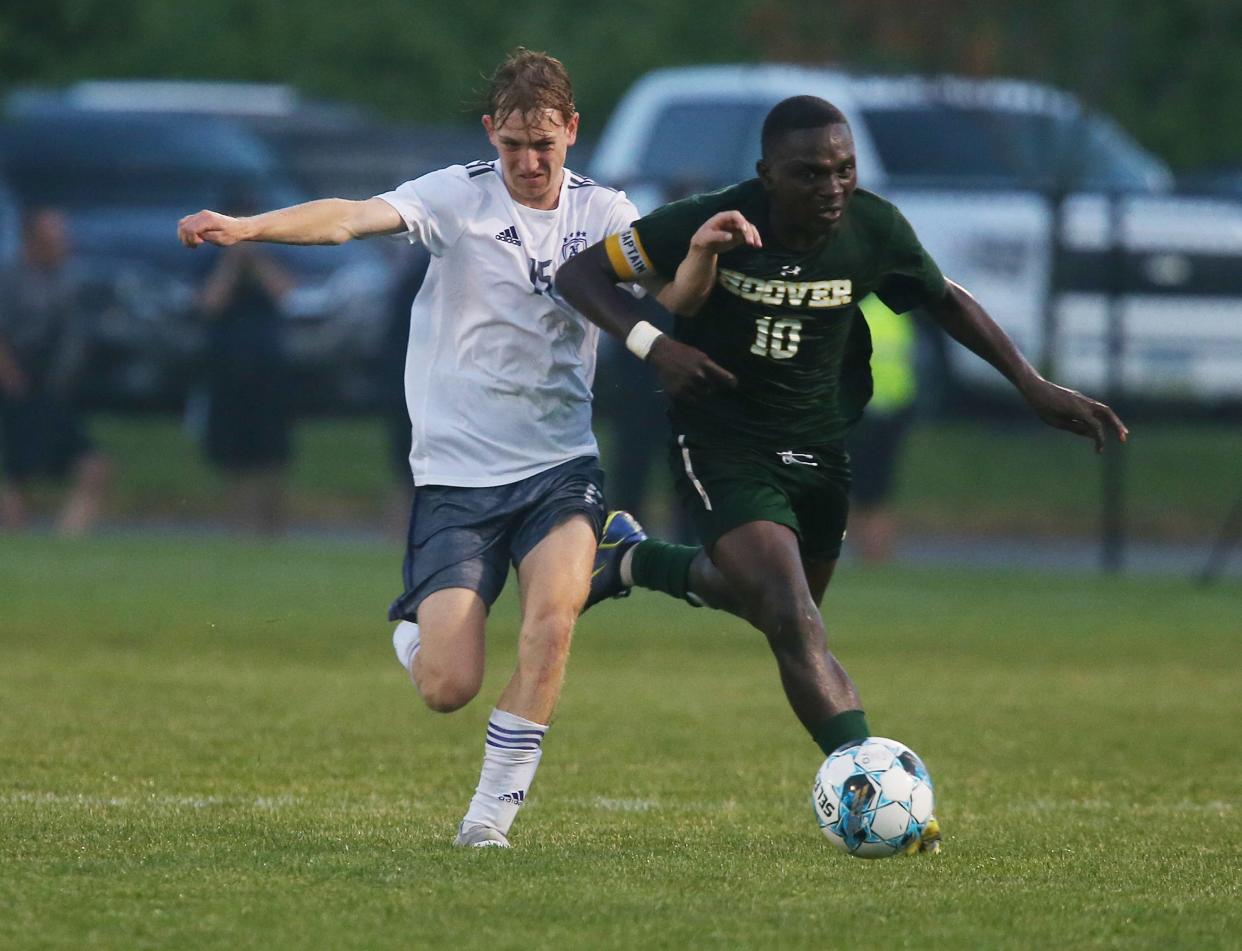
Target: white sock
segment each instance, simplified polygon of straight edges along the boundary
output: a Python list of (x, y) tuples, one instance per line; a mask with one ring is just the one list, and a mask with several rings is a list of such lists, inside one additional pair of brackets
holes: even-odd
[(491, 826), (506, 835), (528, 793), (541, 756), (541, 744), (547, 726), (495, 708), (488, 723), (483, 764), (478, 785), (463, 822)]
[(622, 557), (619, 567), (619, 575), (621, 583), (626, 587), (632, 587), (634, 583), (632, 571), (632, 561), (638, 545), (631, 545), (625, 552)]
[(417, 624), (403, 620), (397, 624), (392, 637), (393, 646), (397, 659), (407, 671), (410, 671), (411, 664), (420, 644), (419, 628)]

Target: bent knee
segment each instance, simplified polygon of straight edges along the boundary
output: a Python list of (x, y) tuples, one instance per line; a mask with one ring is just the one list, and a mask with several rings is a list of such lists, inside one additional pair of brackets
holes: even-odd
[(427, 707), (434, 712), (443, 713), (453, 712), (467, 705), (478, 693), (481, 686), (481, 678), (471, 676), (434, 674), (420, 670), (414, 676), (415, 684), (420, 695)]
[(425, 704), (431, 711), (439, 713), (449, 713), (457, 711), (465, 706), (476, 696), (478, 691), (455, 686), (448, 686), (438, 685), (430, 688), (419, 687), (419, 692)]

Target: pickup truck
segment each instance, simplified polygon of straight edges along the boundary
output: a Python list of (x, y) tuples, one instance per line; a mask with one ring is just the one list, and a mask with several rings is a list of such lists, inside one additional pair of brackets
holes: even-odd
[[(1156, 401), (1235, 402), (1242, 398), (1242, 202), (1173, 193), (1170, 170), (1105, 117), (1091, 114), (1072, 96), (1040, 84), (1010, 80), (976, 80), (951, 77), (875, 77), (822, 69), (764, 65), (672, 68), (650, 73), (629, 89), (608, 121), (595, 151), (590, 173), (601, 182), (625, 188), (643, 212), (671, 199), (753, 177), (763, 119), (772, 105), (791, 95), (814, 94), (835, 103), (853, 126), (861, 185), (897, 203), (944, 272), (975, 295), (1029, 357), (1062, 383), (1094, 393)], [(982, 393), (1004, 384), (994, 371), (962, 348), (952, 346), (946, 354), (954, 381)]]

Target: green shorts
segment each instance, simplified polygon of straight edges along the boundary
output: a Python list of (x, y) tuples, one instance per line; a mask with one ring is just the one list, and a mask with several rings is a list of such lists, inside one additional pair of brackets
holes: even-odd
[(697, 534), (709, 554), (722, 535), (748, 522), (769, 521), (788, 526), (798, 536), (803, 559), (814, 561), (834, 560), (840, 555), (849, 509), (850, 473), (849, 461), (843, 443), (814, 448), (777, 451), (745, 448), (699, 447), (690, 439), (679, 435), (670, 446), (669, 461), (680, 502), (690, 512)]

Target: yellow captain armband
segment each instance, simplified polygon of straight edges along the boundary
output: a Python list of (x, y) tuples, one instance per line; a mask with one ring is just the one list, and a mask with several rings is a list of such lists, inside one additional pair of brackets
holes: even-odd
[(605, 240), (605, 249), (609, 259), (619, 279), (623, 281), (633, 281), (644, 275), (651, 273), (654, 269), (642, 245), (637, 232), (630, 228), (609, 236)]

